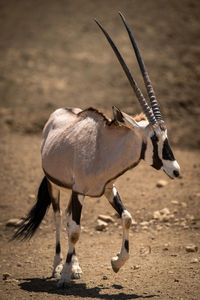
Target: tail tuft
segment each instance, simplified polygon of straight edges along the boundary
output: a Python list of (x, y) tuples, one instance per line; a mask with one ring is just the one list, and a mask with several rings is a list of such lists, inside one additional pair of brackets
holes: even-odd
[(48, 184), (47, 179), (45, 176), (42, 181), (38, 190), (37, 200), (35, 204), (20, 225), (18, 229), (15, 233), (12, 238), (12, 240), (17, 239), (23, 240), (30, 239), (34, 234), (39, 226), (45, 215), (47, 210), (51, 204), (51, 200), (48, 189)]

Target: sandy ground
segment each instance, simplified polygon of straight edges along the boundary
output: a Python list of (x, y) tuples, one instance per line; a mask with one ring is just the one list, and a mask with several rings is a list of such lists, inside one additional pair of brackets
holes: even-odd
[[(113, 1), (10, 1), (0, 1), (0, 70), (0, 159), (1, 163), (0, 176), (0, 244), (1, 254), (0, 299), (162, 299), (200, 299), (200, 210), (199, 206), (200, 198), (199, 176), (200, 172), (199, 97), (197, 93), (200, 76), (199, 59), (200, 49), (199, 38), (199, 1)], [(81, 237), (77, 247), (77, 251), (83, 272), (82, 279), (75, 281), (66, 289), (58, 289), (56, 280), (50, 278), (52, 270), (55, 242), (55, 234), (52, 209), (50, 209), (35, 237), (30, 242), (8, 242), (15, 229), (5, 225), (10, 218), (19, 218), (25, 215), (33, 204), (42, 175), (40, 155), (41, 131), (51, 112), (56, 108), (74, 106), (83, 108), (94, 106), (111, 116), (111, 105), (118, 106), (127, 113), (135, 114), (141, 111), (117, 61), (101, 33), (93, 21), (95, 17), (100, 20), (116, 42), (131, 68), (140, 86), (142, 86), (141, 77), (125, 31), (117, 13), (119, 9), (124, 14), (136, 37), (156, 91), (169, 132), (169, 137), (176, 157), (181, 167), (181, 179), (169, 180), (164, 173), (156, 171), (142, 162), (137, 168), (128, 172), (118, 179), (116, 184), (124, 203), (135, 221), (130, 234), (130, 259), (117, 274), (113, 273), (109, 260), (120, 250), (122, 234), (121, 223), (104, 197), (97, 199), (87, 197), (83, 208)], [(111, 215), (115, 220), (103, 232), (95, 230), (98, 214)], [(168, 207), (171, 218), (164, 221), (153, 219), (154, 213)], [(67, 251), (66, 233), (63, 219), (62, 241), (64, 258)], [(70, 194), (62, 194), (63, 212)], [(166, 181), (166, 186), (159, 188), (155, 185), (161, 179)], [(192, 243), (196, 247), (193, 252), (187, 252), (186, 247)]]

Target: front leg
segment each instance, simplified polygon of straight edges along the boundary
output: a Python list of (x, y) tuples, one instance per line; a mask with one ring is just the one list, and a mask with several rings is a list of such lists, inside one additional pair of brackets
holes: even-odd
[(125, 264), (129, 257), (129, 231), (132, 221), (131, 215), (130, 214), (125, 208), (122, 202), (115, 186), (111, 185), (106, 187), (105, 192), (104, 194), (110, 203), (120, 216), (122, 220), (123, 233), (122, 240), (122, 244), (120, 253), (116, 256), (112, 258), (111, 263), (114, 272), (118, 272), (121, 267)]

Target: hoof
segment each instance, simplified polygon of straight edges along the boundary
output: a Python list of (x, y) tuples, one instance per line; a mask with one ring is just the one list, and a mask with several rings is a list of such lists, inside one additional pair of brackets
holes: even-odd
[(71, 279), (81, 279), (82, 275), (82, 272), (78, 273), (76, 272), (72, 272), (71, 277)]
[(57, 284), (58, 288), (69, 288), (70, 286), (70, 280), (65, 280), (67, 279), (64, 280), (60, 279)]
[(114, 272), (117, 273), (119, 271), (120, 267), (117, 266), (116, 263), (119, 258), (118, 259), (118, 255), (117, 257), (113, 257), (111, 261), (111, 265)]
[(53, 272), (52, 277), (59, 279), (60, 279), (61, 275), (61, 272), (63, 268), (63, 265), (61, 264), (59, 264), (55, 269)]

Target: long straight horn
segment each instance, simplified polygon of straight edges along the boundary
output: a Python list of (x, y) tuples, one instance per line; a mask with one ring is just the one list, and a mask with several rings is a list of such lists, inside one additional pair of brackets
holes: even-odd
[(151, 109), (147, 103), (141, 91), (137, 85), (137, 84), (128, 68), (122, 56), (114, 43), (109, 35), (99, 22), (95, 19), (95, 21), (102, 31), (107, 39), (112, 48), (120, 63), (134, 91), (145, 114), (150, 124), (154, 125), (157, 122), (153, 113)]
[(155, 117), (158, 122), (163, 121), (161, 114), (159, 105), (157, 100), (147, 71), (143, 61), (141, 57), (140, 53), (134, 38), (129, 28), (123, 15), (119, 12), (119, 14), (127, 30), (131, 42), (140, 68), (144, 81), (147, 91), (150, 101), (153, 112)]

